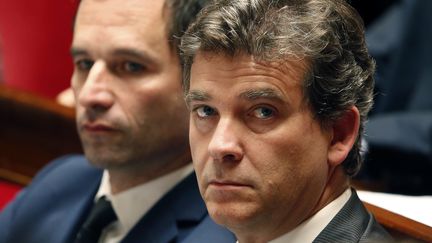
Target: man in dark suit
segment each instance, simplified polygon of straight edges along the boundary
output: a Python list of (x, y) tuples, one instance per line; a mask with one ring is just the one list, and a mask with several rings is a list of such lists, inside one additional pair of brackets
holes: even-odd
[(201, 7), (203, 1), (162, 0), (158, 1), (140, 0), (82, 0), (75, 20), (73, 41), (71, 51), (75, 66), (72, 82), (76, 103), (78, 130), (86, 156), (68, 156), (57, 160), (45, 168), (33, 181), (0, 215), (0, 242), (201, 242), (235, 242), (233, 235), (222, 227), (215, 224), (208, 216), (204, 203), (200, 197), (192, 167), (187, 135), (188, 117), (181, 91), (181, 71), (177, 45), (178, 38)]
[(356, 11), (343, 0), (258, 0), (254, 1), (215, 1), (207, 6), (183, 36), (181, 44), (184, 65), (184, 86), (187, 104), (190, 110), (190, 138), (192, 157), (201, 193), (211, 217), (218, 223), (232, 230), (240, 243), (263, 242), (381, 242), (391, 241), (390, 236), (365, 209), (349, 183), (350, 176), (356, 174), (361, 164), (360, 148), (364, 123), (372, 104), (374, 64), (368, 53), (364, 39), (363, 23)]
[(375, 94), (375, 103), (365, 130), (368, 135), (366, 139), (369, 149), (361, 175), (363, 179), (382, 180), (381, 184), (386, 184), (386, 191), (405, 194), (432, 195), (432, 180), (429, 175), (432, 168), (432, 97), (429, 93), (432, 89), (432, 44), (432, 14), (432, 1), (412, 0), (401, 0), (396, 2), (366, 29), (366, 38), (371, 55), (375, 58), (378, 68), (376, 76)]

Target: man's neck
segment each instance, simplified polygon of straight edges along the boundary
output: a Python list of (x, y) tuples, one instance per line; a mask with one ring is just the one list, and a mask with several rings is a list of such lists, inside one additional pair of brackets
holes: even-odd
[(139, 185), (155, 179), (159, 177), (163, 176), (191, 162), (190, 156), (187, 154), (179, 157), (170, 161), (149, 162), (144, 161), (139, 163), (137, 163), (133, 166), (122, 167), (106, 168), (109, 174), (111, 189), (111, 193), (114, 195)]
[(338, 166), (333, 170), (329, 171), (329, 175), (327, 183), (318, 201), (313, 208), (311, 208), (308, 214), (304, 216), (303, 220), (297, 221), (295, 225), (291, 225), (285, 224), (273, 227), (270, 223), (265, 226), (262, 225), (253, 229), (245, 229), (241, 232), (235, 232), (239, 243), (267, 243), (267, 242), (285, 234), (285, 233), (289, 232), (300, 224), (307, 219), (311, 217), (323, 208), (341, 195), (349, 186), (349, 180), (347, 176), (343, 170), (342, 166)]

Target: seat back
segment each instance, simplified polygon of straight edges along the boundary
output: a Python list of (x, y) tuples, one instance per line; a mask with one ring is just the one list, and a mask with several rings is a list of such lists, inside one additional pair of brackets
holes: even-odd
[(0, 179), (2, 179), (23, 185), (28, 184), (33, 176), (47, 163), (51, 160), (59, 156), (70, 153), (82, 153), (80, 141), (76, 130), (74, 109), (68, 108), (60, 105), (52, 100), (40, 97), (36, 95), (13, 89), (0, 84), (0, 112), (1, 116), (0, 121)]
[(426, 225), (382, 208), (366, 202), (362, 202), (365, 206), (375, 217), (378, 222), (387, 229), (397, 242), (432, 242), (432, 228)]

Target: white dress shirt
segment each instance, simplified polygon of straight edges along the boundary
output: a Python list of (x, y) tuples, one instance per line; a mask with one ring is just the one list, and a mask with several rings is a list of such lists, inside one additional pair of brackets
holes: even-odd
[(337, 198), (323, 208), (314, 215), (303, 222), (295, 228), (289, 232), (275, 239), (270, 241), (269, 243), (278, 243), (299, 242), (303, 242), (305, 243), (312, 242), (320, 233), (330, 222), (343, 207), (348, 201), (352, 193), (350, 187)]
[(100, 197), (105, 196), (111, 201), (114, 210), (118, 218), (118, 220), (106, 227), (100, 238), (99, 243), (116, 243), (121, 241), (133, 227), (151, 208), (153, 206), (171, 189), (193, 171), (192, 163), (191, 163), (183, 167), (168, 174), (148, 182), (129, 189), (115, 195), (111, 195), (111, 187), (109, 181), (109, 175), (106, 169), (103, 173), (101, 184), (95, 198), (96, 202)]

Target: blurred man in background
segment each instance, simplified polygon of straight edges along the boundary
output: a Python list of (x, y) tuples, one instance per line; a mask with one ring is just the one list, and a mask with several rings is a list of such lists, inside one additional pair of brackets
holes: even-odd
[(192, 167), (187, 134), (188, 118), (181, 91), (181, 70), (177, 48), (178, 38), (202, 6), (203, 1), (164, 1), (132, 0), (128, 1), (112, 0), (83, 0), (80, 4), (76, 18), (71, 52), (75, 64), (72, 85), (76, 102), (78, 130), (86, 156), (69, 156), (58, 159), (42, 171), (33, 181), (0, 215), (0, 242), (204, 242), (231, 242), (235, 239), (229, 232), (213, 223), (208, 216), (204, 203), (200, 197)]
[(364, 169), (360, 175), (360, 179), (374, 181), (378, 185), (384, 185), (379, 189), (387, 192), (418, 195), (432, 195), (432, 180), (429, 175), (432, 168), (432, 97), (429, 93), (432, 89), (432, 44), (432, 14), (432, 2), (423, 0), (396, 0), (377, 18), (369, 25), (366, 34), (367, 41), (370, 52), (377, 62), (377, 68), (375, 91), (375, 104), (365, 128), (369, 151), (366, 155), (366, 161)]

